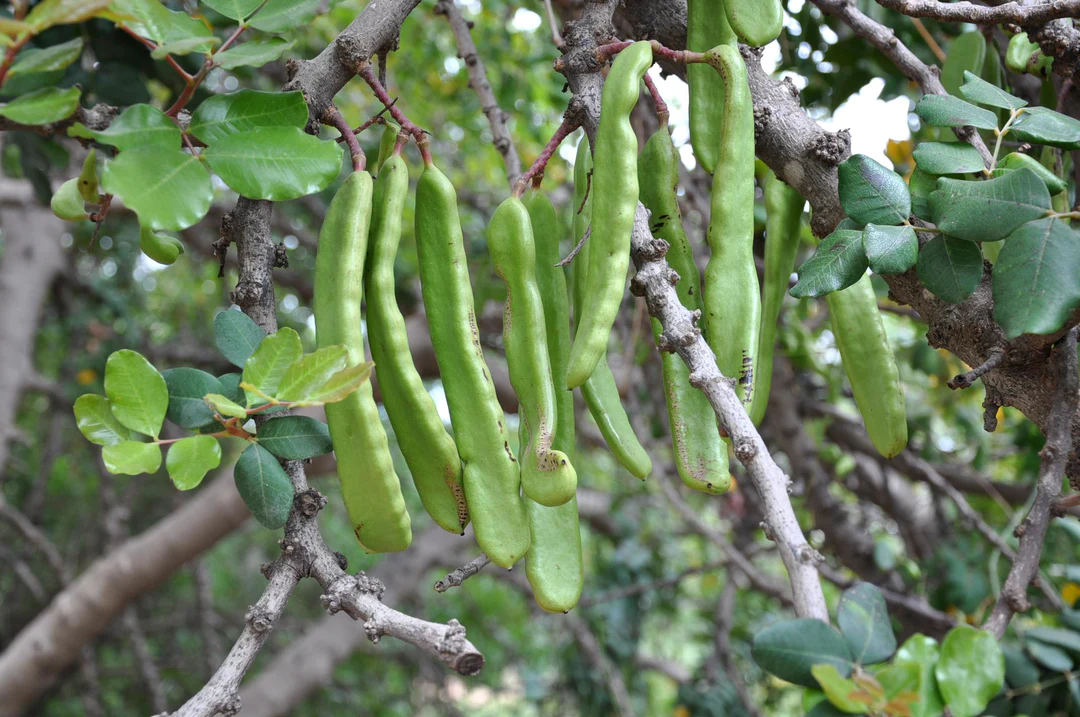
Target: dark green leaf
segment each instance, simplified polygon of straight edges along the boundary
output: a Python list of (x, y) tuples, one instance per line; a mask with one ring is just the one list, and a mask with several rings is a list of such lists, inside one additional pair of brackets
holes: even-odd
[(200, 484), (208, 471), (218, 467), (221, 459), (221, 449), (217, 439), (209, 436), (194, 436), (180, 440), (170, 446), (166, 458), (167, 471), (175, 486), (181, 491), (193, 489)]
[(75, 123), (68, 131), (69, 136), (94, 139), (100, 143), (113, 146), (122, 151), (150, 145), (160, 146), (173, 150), (179, 150), (181, 143), (181, 132), (175, 123), (159, 109), (147, 104), (136, 104), (125, 109), (106, 129), (99, 131), (90, 130), (80, 123)]
[(228, 373), (218, 377), (222, 389), (221, 393), (231, 400), (243, 406), (246, 400), (246, 396), (243, 390), (239, 386), (243, 376), (239, 373)]
[(319, 6), (319, 0), (271, 0), (252, 18), (249, 25), (263, 31), (270, 32), (280, 32), (300, 27), (308, 23), (315, 15)]
[(884, 598), (879, 590), (873, 585), (863, 582), (850, 587), (843, 593), (837, 611), (837, 622), (856, 662), (865, 665), (873, 664), (885, 661), (896, 651), (897, 644), (888, 615)]
[(209, 145), (232, 134), (244, 133), (259, 127), (291, 127), (303, 129), (308, 121), (308, 108), (301, 92), (262, 92), (251, 90), (243, 90), (231, 94), (214, 96), (204, 101), (193, 114), (189, 128), (190, 133)]
[(1007, 155), (999, 161), (992, 174), (996, 177), (1003, 176), (1009, 172), (1024, 168), (1030, 169), (1042, 179), (1051, 195), (1058, 194), (1067, 188), (1067, 182), (1030, 155), (1014, 152)]
[(929, 221), (932, 219), (928, 200), (929, 196), (937, 187), (938, 176), (927, 173), (916, 166), (908, 180), (912, 213), (918, 218)]
[(283, 526), (287, 520), (293, 501), (293, 489), (290, 479), (275, 457), (259, 445), (253, 443), (242, 453), (235, 466), (234, 477), (238, 492), (258, 522), (267, 528), (274, 530)]
[(983, 66), (986, 52), (986, 39), (977, 29), (960, 35), (952, 43), (949, 47), (947, 56), (942, 68), (941, 80), (947, 92), (953, 95), (959, 95), (967, 72), (978, 74)]
[(880, 226), (868, 223), (863, 233), (863, 245), (870, 268), (877, 274), (896, 274), (905, 272), (917, 263), (919, 246), (915, 230), (910, 226)]
[(139, 216), (140, 224), (155, 231), (166, 230), (178, 231), (190, 227), (204, 217), (213, 200), (213, 190), (210, 176), (197, 157), (187, 153), (159, 146), (148, 146), (122, 152), (105, 167), (102, 178), (102, 188), (115, 195)]
[(104, 446), (102, 450), (102, 459), (107, 471), (112, 474), (135, 475), (155, 473), (160, 467), (161, 461), (161, 448), (156, 444), (130, 440), (115, 444)]
[(247, 360), (266, 337), (267, 333), (248, 316), (238, 309), (230, 309), (219, 313), (215, 316), (214, 324), (215, 343), (218, 349), (227, 360), (235, 366), (243, 368)]
[(262, 4), (262, 0), (201, 0), (204, 4), (221, 14), (231, 19), (238, 20), (242, 20), (248, 17)]
[(107, 360), (104, 381), (105, 392), (110, 401), (113, 413), (117, 420), (128, 429), (157, 438), (165, 416), (168, 404), (168, 392), (164, 378), (140, 353), (124, 349), (112, 353)]
[(1043, 643), (1053, 645), (1074, 652), (1080, 652), (1080, 633), (1068, 629), (1039, 626), (1027, 629), (1024, 633), (1025, 640), (1036, 640)]
[(1027, 106), (1027, 102), (1010, 94), (990, 83), (983, 80), (969, 70), (964, 72), (964, 83), (960, 89), (960, 94), (969, 101), (988, 106), (1009, 110), (1014, 110)]
[(939, 179), (938, 188), (929, 197), (931, 213), (938, 228), (953, 236), (973, 241), (997, 241), (1005, 238), (1024, 223), (1046, 216), (1051, 206), (1050, 195), (1044, 182), (1031, 170), (1019, 169), (999, 178), (982, 181), (965, 181), (946, 178)]
[(939, 688), (947, 706), (955, 717), (977, 717), (1001, 688), (1004, 681), (1004, 659), (998, 642), (992, 634), (966, 625), (960, 625), (952, 629), (946, 636), (941, 647), (941, 655), (935, 670)]
[(919, 144), (913, 153), (917, 166), (924, 171), (934, 175), (959, 174), (982, 171), (985, 166), (981, 155), (973, 146), (963, 143), (924, 142)]
[(983, 109), (951, 95), (925, 95), (916, 105), (915, 112), (926, 123), (940, 127), (957, 127), (969, 125), (983, 129), (992, 130), (997, 129), (997, 117), (993, 112)]
[(978, 287), (983, 271), (983, 262), (978, 244), (939, 234), (921, 248), (917, 263), (917, 272), (920, 280), (931, 293), (948, 302), (956, 304), (962, 303)]
[(787, 681), (809, 687), (816, 687), (817, 683), (810, 671), (814, 664), (833, 664), (842, 676), (851, 675), (852, 657), (847, 644), (842, 637), (823, 621), (810, 618), (798, 618), (775, 623), (757, 632), (753, 638), (752, 655), (756, 663), (767, 671)]
[(1048, 145), (1069, 150), (1080, 149), (1080, 121), (1044, 107), (1025, 108), (1008, 133), (1023, 141)]
[(1002, 649), (1005, 663), (1005, 680), (1012, 689), (1023, 689), (1040, 681), (1040, 669), (1032, 663), (1022, 651), (1009, 645), (1003, 645)]
[(328, 453), (333, 449), (331, 438), (326, 424), (312, 418), (303, 416), (285, 416), (269, 420), (259, 427), (257, 437), (259, 444), (278, 457), (293, 460), (304, 460)]
[(159, 46), (195, 38), (212, 39), (214, 34), (204, 22), (183, 12), (170, 10), (157, 0), (113, 0), (108, 15), (140, 36), (151, 39)]
[(211, 144), (202, 155), (219, 177), (231, 188), (246, 197), (279, 201), (293, 199), (325, 189), (340, 173), (343, 155), (341, 147), (332, 141), (323, 141), (295, 127), (260, 127), (241, 134), (233, 134)]
[(1080, 304), (1080, 236), (1059, 219), (1051, 217), (1028, 223), (1017, 229), (1006, 241), (993, 268), (994, 317), (1010, 339), (1025, 333), (1048, 334), (1058, 331)]
[(861, 224), (874, 223), (884, 225), (898, 225), (906, 221), (910, 215), (911, 201), (908, 189), (902, 177), (865, 155), (857, 154), (844, 161), (838, 168), (839, 190), (841, 206), (849, 217)]
[(1051, 671), (1062, 672), (1071, 670), (1074, 663), (1072, 657), (1060, 648), (1046, 644), (1036, 640), (1025, 639), (1025, 650), (1033, 659)]
[(940, 650), (936, 641), (929, 637), (916, 633), (901, 645), (893, 662), (898, 665), (905, 664), (915, 665), (919, 668), (921, 675), (918, 692), (920, 700), (912, 706), (912, 717), (936, 717), (943, 712), (943, 702), (937, 686), (934, 670), (939, 659)]
[(31, 125), (43, 125), (66, 118), (75, 112), (79, 104), (80, 91), (77, 86), (62, 90), (52, 87), (47, 87), (17, 98), (0, 107), (0, 115), (20, 124)]
[(858, 230), (837, 230), (824, 239), (819, 245), (814, 255), (807, 259), (798, 270), (799, 282), (790, 290), (790, 294), (796, 298), (817, 297), (852, 286), (865, 272), (868, 265), (862, 242), (863, 232)]
[(294, 41), (287, 42), (280, 38), (268, 38), (270, 39), (249, 41), (220, 53), (214, 55), (214, 63), (223, 69), (230, 70), (243, 66), (260, 67), (269, 62), (276, 60), (286, 51), (294, 45)]
[(205, 395), (213, 393), (223, 393), (223, 389), (218, 379), (212, 375), (197, 369), (184, 367), (167, 370), (163, 372), (169, 395), (169, 401), (166, 417), (181, 428), (194, 429), (202, 427), (214, 421), (213, 413), (203, 400)]
[(131, 433), (116, 418), (112, 412), (110, 402), (106, 397), (94, 394), (85, 394), (76, 400), (73, 407), (78, 429), (86, 439), (92, 443), (103, 446), (114, 445), (131, 439)]
[[(43, 73), (50, 73), (62, 71), (79, 59), (83, 50), (83, 39), (80, 37), (66, 42), (43, 48), (31, 48), (23, 50), (17, 56), (7, 75), (7, 81), (22, 76)], [(9, 89), (5, 86), (5, 94)]]

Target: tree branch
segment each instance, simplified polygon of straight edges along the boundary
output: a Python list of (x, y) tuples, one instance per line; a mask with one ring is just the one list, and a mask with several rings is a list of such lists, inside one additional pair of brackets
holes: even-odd
[(436, 582), (434, 586), (434, 590), (439, 593), (445, 592), (451, 588), (461, 586), (464, 581), (478, 573), (491, 562), (489, 557), (484, 553), (481, 554), (464, 565), (452, 571), (444, 577)]
[(1080, 12), (1080, 0), (1050, 0), (1036, 4), (1025, 4), (1018, 2), (1008, 2), (992, 8), (963, 1), (948, 4), (934, 0), (877, 0), (879, 5), (899, 12), (910, 17), (934, 19), (945, 22), (962, 22), (984, 25), (1003, 24), (1008, 23), (1027, 27), (1046, 23), (1056, 19), (1076, 17)]

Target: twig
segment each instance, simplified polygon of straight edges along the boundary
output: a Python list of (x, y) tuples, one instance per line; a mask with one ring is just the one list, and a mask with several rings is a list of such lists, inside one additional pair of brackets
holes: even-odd
[(397, 100), (390, 98), (385, 88), (373, 72), (369, 63), (365, 61), (356, 71), (359, 76), (364, 79), (378, 99), (390, 113), (393, 118), (403, 129), (414, 137), (420, 149), (425, 164), (430, 163), (430, 154), (427, 148), (425, 131), (411, 121), (397, 105)]
[(499, 106), (487, 77), (486, 69), (470, 33), (471, 24), (466, 20), (453, 0), (439, 0), (434, 9), (435, 13), (445, 15), (454, 34), (459, 56), (465, 63), (469, 77), (469, 85), (476, 93), (480, 101), (482, 110), (487, 118), (491, 128), (493, 143), (503, 157), (506, 168), (508, 182), (512, 183), (521, 172), (521, 162), (506, 124), (508, 116)]
[(665, 130), (669, 117), (669, 109), (653, 79), (647, 72), (643, 78), (646, 86), (654, 103), (661, 130)]
[(947, 55), (937, 42), (921, 20), (917, 18), (911, 18), (913, 26), (926, 43), (929, 48), (939, 62), (943, 64), (946, 59)]
[(360, 146), (356, 136), (337, 108), (333, 105), (329, 105), (324, 111), (322, 117), (322, 122), (337, 129), (349, 148), (351, 155), (354, 172), (360, 172), (364, 170), (366, 165), (366, 157)]
[(1053, 505), (1061, 491), (1063, 475), (1071, 450), (1071, 421), (1077, 410), (1078, 402), (1077, 339), (1080, 329), (1074, 327), (1056, 344), (1054, 352), (1060, 367), (1060, 374), (1046, 431), (1047, 441), (1040, 454), (1042, 458), (1034, 503), (1025, 520), (1017, 529), (1019, 548), (998, 600), (983, 628), (999, 638), (1003, 636), (1014, 614), (1029, 609), (1026, 593), (1027, 587), (1038, 573), (1041, 550), (1053, 512)]
[[(374, 124), (386, 124), (383, 115), (389, 111), (389, 107), (384, 107), (380, 111), (356, 128), (351, 130), (352, 135), (359, 135)], [(345, 135), (337, 137), (335, 141), (343, 144), (346, 140)], [(397, 103), (397, 97), (393, 102)]]
[(555, 264), (560, 267), (569, 265), (584, 247), (591, 234), (591, 223), (582, 236), (582, 237), (566, 256), (566, 257)]
[(561, 51), (565, 48), (565, 43), (558, 28), (557, 21), (552, 4), (551, 0), (543, 0), (554, 46)]
[(434, 586), (435, 591), (439, 593), (443, 593), (453, 587), (457, 587), (463, 584), (464, 581), (480, 572), (486, 566), (490, 563), (490, 558), (484, 553), (482, 553), (475, 558), (464, 565), (454, 570), (443, 578), (437, 581)]
[(532, 165), (515, 181), (513, 192), (516, 196), (521, 196), (528, 188), (531, 181), (536, 177), (543, 174), (547, 163), (563, 140), (578, 128), (580, 124), (577, 120), (565, 117), (558, 128)]
[(948, 22), (964, 22), (982, 25), (1009, 24), (1028, 26), (1043, 24), (1058, 19), (1076, 17), (1080, 12), (1080, 0), (1052, 0), (1040, 3), (1007, 2), (991, 8), (963, 1), (948, 4), (934, 0), (877, 0), (879, 5), (912, 17), (928, 18)]
[(980, 365), (970, 371), (956, 376), (947, 382), (949, 388), (955, 390), (968, 388), (977, 380), (986, 374), (1001, 365), (1006, 356), (1006, 350), (1002, 347), (996, 347), (990, 351), (988, 358)]

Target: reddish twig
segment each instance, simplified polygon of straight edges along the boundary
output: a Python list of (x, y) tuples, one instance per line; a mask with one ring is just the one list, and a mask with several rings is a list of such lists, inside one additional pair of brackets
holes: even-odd
[(16, 56), (20, 50), (30, 38), (32, 36), (28, 35), (27, 36), (17, 40), (7, 48), (2, 61), (0, 61), (0, 89), (6, 81), (7, 76)]
[(667, 104), (663, 99), (654, 81), (650, 75), (646, 73), (643, 79), (656, 107), (657, 114), (661, 128), (667, 125), (669, 117), (669, 112)]
[(514, 185), (513, 192), (514, 196), (520, 197), (527, 189), (532, 179), (537, 176), (542, 176), (547, 163), (563, 140), (581, 125), (578, 121), (564, 118), (561, 124), (533, 164), (517, 180)]
[[(157, 49), (157, 44), (150, 40), (139, 35), (125, 25), (121, 24), (119, 28), (141, 43), (151, 51)], [(165, 58), (166, 62), (184, 79), (185, 83), (190, 82), (194, 77), (189, 73), (169, 54)]]
[(410, 120), (398, 106), (395, 100), (391, 98), (383, 85), (376, 76), (369, 63), (365, 63), (358, 69), (357, 73), (369, 86), (378, 99), (390, 113), (396, 122), (406, 131), (414, 137), (424, 159), (425, 165), (430, 164), (431, 160), (425, 131)]
[(337, 129), (349, 148), (351, 154), (354, 171), (358, 172), (363, 171), (366, 165), (366, 157), (354, 133), (337, 108), (333, 105), (329, 105), (323, 112), (322, 122)]

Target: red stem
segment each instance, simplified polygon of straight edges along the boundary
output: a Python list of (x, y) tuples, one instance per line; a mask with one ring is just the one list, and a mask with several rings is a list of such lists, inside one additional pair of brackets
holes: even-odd
[[(193, 78), (171, 55), (167, 55), (165, 59), (170, 66), (187, 82), (190, 82)], [(158, 47), (154, 42), (137, 34), (125, 25), (118, 26), (125, 32), (143, 44), (152, 51)]]
[(238, 26), (236, 29), (223, 43), (214, 53), (225, 51), (239, 36), (246, 28), (245, 26)]
[(331, 126), (338, 130), (348, 146), (351, 153), (354, 171), (359, 172), (363, 171), (366, 165), (366, 157), (354, 133), (337, 108), (333, 105), (329, 105), (324, 111), (322, 119), (323, 123)]
[(668, 123), (669, 115), (668, 107), (661, 95), (651, 76), (647, 72), (644, 76), (645, 84), (650, 93), (655, 105), (658, 118), (661, 127), (665, 127)]
[(370, 65), (365, 63), (358, 71), (359, 76), (367, 83), (379, 100), (390, 113), (396, 122), (401, 125), (403, 130), (409, 132), (416, 140), (422, 155), (425, 159), (425, 165), (430, 164), (430, 154), (428, 153), (425, 132), (411, 121), (397, 105), (395, 100), (390, 97), (385, 88), (376, 76)]
[(530, 168), (514, 183), (513, 196), (519, 197), (523, 195), (534, 178), (542, 175), (547, 163), (563, 140), (581, 125), (577, 122), (565, 118)]
[(11, 67), (18, 52), (30, 38), (29, 34), (27, 36), (15, 42), (9, 47), (5, 53), (2, 61), (0, 61), (0, 89), (6, 81), (7, 74)]

